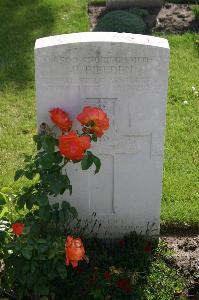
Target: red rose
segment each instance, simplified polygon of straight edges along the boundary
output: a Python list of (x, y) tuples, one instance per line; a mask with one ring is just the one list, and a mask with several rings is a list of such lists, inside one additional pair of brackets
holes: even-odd
[(72, 126), (72, 122), (69, 118), (68, 114), (61, 109), (59, 108), (55, 108), (49, 111), (49, 114), (50, 112), (52, 122), (56, 124), (56, 126), (60, 128), (63, 131), (68, 131), (70, 130)]
[(59, 139), (59, 147), (58, 145), (61, 154), (67, 158), (71, 160), (76, 161), (83, 159), (85, 150), (89, 149), (91, 146), (90, 142), (90, 138), (89, 136), (85, 136), (79, 137), (76, 132), (72, 131), (66, 135), (60, 136)]
[(15, 235), (16, 234), (17, 236), (21, 235), (24, 229), (25, 225), (22, 223), (15, 223), (12, 225), (12, 229)]
[(109, 128), (109, 120), (106, 114), (102, 109), (97, 107), (92, 107), (88, 106), (83, 109), (82, 113), (81, 113), (77, 116), (77, 120), (83, 125), (87, 126), (89, 127), (83, 130), (90, 133), (94, 133), (98, 136), (96, 137), (100, 137), (105, 133), (103, 132)]
[(116, 285), (119, 289), (123, 290), (125, 293), (129, 294), (133, 291), (132, 290), (129, 279), (119, 279), (118, 281), (117, 279)]
[(75, 238), (75, 239), (71, 236), (67, 236), (65, 247), (66, 259), (66, 264), (68, 267), (70, 263), (72, 264), (73, 268), (78, 267), (78, 262), (84, 259), (85, 259), (85, 250), (81, 239), (79, 238)]
[(104, 273), (104, 276), (105, 280), (110, 280), (111, 278), (111, 273), (107, 271)]

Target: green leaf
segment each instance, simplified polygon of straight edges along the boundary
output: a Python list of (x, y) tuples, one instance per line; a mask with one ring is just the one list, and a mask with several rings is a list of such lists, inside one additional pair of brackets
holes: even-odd
[(64, 225), (66, 221), (65, 218), (65, 216), (63, 210), (60, 210), (59, 213), (59, 220), (60, 224)]
[(47, 195), (44, 193), (40, 194), (37, 196), (37, 201), (40, 207), (41, 206), (45, 206), (49, 204), (49, 201)]
[(59, 150), (58, 152), (54, 152), (53, 155), (53, 160), (55, 164), (59, 164), (63, 161), (63, 157), (60, 153)]
[(29, 234), (30, 232), (30, 226), (26, 225), (23, 231), (23, 234)]
[(82, 160), (81, 163), (82, 170), (86, 170), (90, 168), (92, 166), (93, 162), (93, 157), (92, 153), (88, 151), (87, 153)]
[(67, 175), (63, 175), (59, 173), (61, 172), (53, 172), (55, 173), (46, 174), (42, 176), (42, 179), (43, 183), (49, 191), (51, 194), (55, 195), (62, 194), (66, 191), (65, 190), (69, 188), (70, 181)]
[(27, 155), (24, 153), (23, 152), (24, 158), (24, 162), (30, 162), (32, 160), (32, 156), (31, 155)]
[(65, 201), (63, 201), (62, 204), (62, 210), (61, 208), (60, 212), (63, 211), (64, 217), (64, 224), (67, 220), (68, 222), (69, 214), (71, 207), (69, 203)]
[(59, 208), (59, 203), (54, 203), (52, 206), (52, 207), (54, 210), (58, 210)]
[(45, 253), (48, 249), (48, 245), (45, 243), (46, 244), (43, 243), (39, 244), (37, 248), (39, 257), (41, 254), (45, 254)]
[(30, 260), (32, 256), (32, 252), (33, 248), (29, 245), (28, 245), (22, 249), (22, 254), (26, 259)]
[(31, 197), (27, 199), (26, 202), (26, 208), (29, 210), (31, 210), (33, 206), (35, 199), (34, 195), (31, 195), (33, 196), (29, 196)]
[(5, 240), (7, 236), (7, 233), (4, 231), (0, 231), (0, 242), (4, 243)]
[(55, 146), (57, 145), (57, 141), (53, 136), (49, 135), (45, 135), (41, 136), (41, 141), (42, 147), (47, 153), (51, 153), (55, 151)]
[(1, 192), (4, 194), (13, 194), (13, 192), (11, 188), (7, 187), (3, 187), (0, 191)]
[(7, 204), (6, 203), (6, 196), (2, 193), (0, 191), (0, 206)]
[(53, 157), (52, 155), (47, 153), (48, 154), (44, 153), (46, 154), (40, 155), (39, 160), (39, 164), (43, 167), (41, 168), (47, 169), (51, 169), (53, 165)]
[(68, 187), (70, 195), (72, 195), (72, 185), (69, 185)]
[(65, 201), (63, 201), (61, 205), (61, 208), (64, 209), (70, 210), (71, 206), (69, 202)]
[(78, 213), (75, 207), (71, 207), (70, 210), (71, 215), (72, 214), (74, 218), (77, 218), (78, 217)]
[(58, 264), (57, 267), (56, 267), (59, 274), (62, 279), (66, 279), (67, 277), (67, 270), (65, 265), (63, 264)]
[(29, 171), (25, 171), (24, 174), (24, 175), (27, 179), (32, 180), (34, 178), (35, 174), (36, 173), (31, 170), (27, 170)]
[(52, 249), (51, 247), (48, 255), (48, 259), (52, 259), (56, 254), (56, 250), (53, 246)]
[(23, 176), (24, 176), (24, 172), (25, 174), (24, 170), (20, 169), (16, 171), (14, 177), (14, 181), (16, 181)]
[(34, 273), (35, 272), (37, 268), (37, 264), (35, 260), (32, 260), (31, 263), (31, 267), (30, 265), (31, 271), (31, 273)]
[(95, 165), (96, 168), (95, 173), (96, 175), (98, 173), (101, 167), (101, 162), (99, 158), (98, 157), (93, 155), (93, 161)]
[(49, 208), (45, 206), (46, 207), (42, 207), (40, 208), (38, 213), (40, 218), (44, 221), (47, 222), (50, 218), (50, 209)]
[(42, 239), (38, 239), (37, 242), (37, 243), (42, 244), (46, 244), (46, 240), (41, 238)]
[(94, 133), (92, 136), (92, 141), (97, 142), (97, 135)]

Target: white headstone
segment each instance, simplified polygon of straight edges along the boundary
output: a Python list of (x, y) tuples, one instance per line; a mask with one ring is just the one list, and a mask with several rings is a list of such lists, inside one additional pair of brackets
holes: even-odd
[(163, 150), (169, 57), (169, 46), (167, 40), (155, 37), (122, 33), (113, 33), (89, 32), (47, 37), (37, 40), (35, 48), (36, 77), (37, 110), (38, 124), (45, 122), (50, 123), (48, 111), (55, 107), (59, 107), (70, 113), (71, 118), (77, 115), (85, 105), (100, 107), (107, 112), (111, 122), (111, 127), (100, 141), (93, 147), (92, 152), (100, 157), (102, 166), (99, 174), (95, 175), (88, 171), (81, 171), (78, 164), (73, 165), (69, 172), (73, 188), (73, 196), (65, 195), (61, 199), (68, 199), (78, 210), (81, 218), (90, 218), (95, 211), (98, 220), (102, 223), (101, 230), (102, 234), (108, 229), (108, 237), (118, 237), (133, 230), (146, 231), (147, 227), (154, 225), (157, 233), (159, 229), (162, 180)]
[(107, 7), (110, 8), (125, 8), (136, 7), (145, 8), (156, 7), (160, 7), (162, 6), (164, 1), (162, 0), (107, 0)]

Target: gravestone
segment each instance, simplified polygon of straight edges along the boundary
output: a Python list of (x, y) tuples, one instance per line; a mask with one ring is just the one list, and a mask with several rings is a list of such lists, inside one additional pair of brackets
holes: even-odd
[(162, 0), (107, 0), (107, 7), (110, 8), (125, 8), (136, 7), (145, 8), (160, 7), (162, 6), (164, 1)]
[(118, 237), (133, 230), (145, 232), (148, 227), (153, 227), (158, 233), (159, 229), (162, 179), (163, 151), (169, 56), (169, 48), (167, 40), (151, 36), (122, 33), (114, 33), (88, 32), (42, 38), (37, 40), (35, 48), (37, 111), (38, 125), (43, 122), (50, 123), (48, 111), (56, 106), (68, 111), (72, 119), (87, 105), (101, 107), (109, 115), (111, 127), (96, 145), (92, 148), (92, 152), (100, 157), (102, 166), (99, 174), (94, 175), (92, 171), (82, 171), (78, 164), (72, 165), (69, 173), (73, 187), (73, 193), (71, 197), (67, 194), (59, 198), (60, 201), (68, 199), (77, 208), (81, 218), (91, 220), (94, 212), (101, 225), (100, 232), (101, 236), (108, 230), (107, 237)]

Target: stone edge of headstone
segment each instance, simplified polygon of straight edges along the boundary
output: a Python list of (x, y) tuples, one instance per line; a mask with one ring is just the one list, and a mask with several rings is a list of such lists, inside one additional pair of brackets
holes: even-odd
[(40, 38), (36, 40), (35, 46), (35, 50), (42, 48), (67, 44), (83, 43), (96, 42), (102, 42), (106, 43), (107, 42), (133, 44), (137, 44), (168, 49), (169, 51), (169, 44), (167, 39), (152, 36), (136, 34), (127, 33), (107, 32), (82, 32), (80, 33), (75, 33), (59, 35), (52, 36)]

